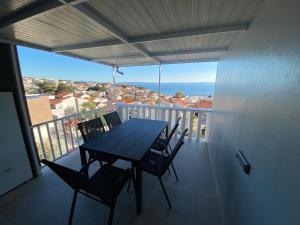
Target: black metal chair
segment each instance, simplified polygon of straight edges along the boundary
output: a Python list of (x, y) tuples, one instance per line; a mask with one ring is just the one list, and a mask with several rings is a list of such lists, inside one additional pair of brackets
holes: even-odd
[[(171, 131), (169, 135), (166, 134), (166, 138), (158, 138), (153, 144), (151, 148), (157, 151), (160, 151), (163, 155), (164, 151), (167, 155), (168, 156), (170, 155), (169, 151), (170, 149), (171, 152), (171, 149), (170, 142), (177, 129), (179, 125), (179, 120), (180, 122), (181, 118), (180, 116), (176, 121), (174, 126)], [(171, 166), (177, 181), (178, 181), (178, 177), (174, 166), (172, 162), (171, 165)], [(169, 150), (167, 149), (169, 148)]]
[[(84, 142), (86, 142), (91, 139), (99, 137), (99, 136), (105, 132), (104, 126), (101, 120), (101, 118), (96, 118), (91, 120), (80, 123), (77, 124), (78, 127), (81, 133)], [(118, 158), (115, 157), (110, 155), (102, 154), (98, 152), (91, 152), (90, 150), (89, 154), (88, 165), (92, 163), (97, 160), (98, 161), (99, 161), (101, 166), (104, 164), (101, 162), (107, 162), (105, 163), (113, 164)], [(88, 168), (87, 166), (87, 171), (85, 172), (88, 172)]]
[(80, 193), (109, 207), (110, 207), (109, 219), (108, 220), (108, 225), (112, 224), (115, 206), (117, 198), (119, 194), (128, 181), (130, 175), (130, 171), (128, 168), (127, 170), (112, 166), (113, 165), (107, 164), (103, 165), (91, 178), (88, 178), (83, 172), (79, 172), (57, 164), (44, 159), (40, 161), (51, 169), (74, 190), (74, 193), (68, 223), (68, 225), (72, 225), (73, 216), (77, 197), (78, 193)]
[(172, 206), (161, 178), (165, 173), (180, 149), (184, 142), (183, 140), (188, 129), (185, 129), (182, 134), (173, 150), (168, 157), (151, 151), (148, 151), (143, 158), (142, 162), (141, 164), (144, 171), (158, 177), (160, 183), (167, 201), (170, 209), (172, 208)]
[(107, 114), (103, 115), (103, 117), (104, 117), (107, 124), (109, 128), (109, 129), (113, 129), (114, 128), (122, 123), (120, 118), (117, 112), (118, 111), (114, 111), (112, 112), (111, 112)]

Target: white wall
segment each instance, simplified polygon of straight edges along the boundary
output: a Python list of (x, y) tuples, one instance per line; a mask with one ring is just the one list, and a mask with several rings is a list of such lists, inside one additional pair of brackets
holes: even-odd
[(0, 151), (0, 196), (5, 193), (26, 181), (32, 178), (32, 172), (29, 161), (28, 156), (26, 153), (26, 148), (21, 130), (13, 96), (11, 92), (0, 92), (0, 102), (1, 106), (0, 117), (0, 122), (1, 126), (0, 131), (0, 144), (1, 142)]
[[(300, 89), (300, 0), (266, 0), (261, 7), (249, 30), (238, 36), (230, 48), (228, 56), (220, 61), (217, 74), (214, 109), (210, 127), (209, 152), (218, 185), (225, 225), (300, 225)], [(250, 175), (245, 175), (240, 168), (235, 157), (236, 149), (241, 149), (251, 164), (252, 168)]]

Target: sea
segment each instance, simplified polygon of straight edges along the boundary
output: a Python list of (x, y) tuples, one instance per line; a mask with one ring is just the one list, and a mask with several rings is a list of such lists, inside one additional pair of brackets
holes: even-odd
[[(186, 96), (190, 96), (188, 97), (195, 96), (210, 96), (208, 95), (214, 96), (215, 84), (216, 83), (212, 83), (202, 82), (200, 83), (161, 83), (161, 93), (164, 94), (173, 96), (176, 92), (181, 91)], [(133, 85), (138, 87), (142, 87), (153, 91), (158, 92), (158, 83), (131, 82), (127, 82), (125, 83), (119, 83), (117, 84), (122, 84)]]

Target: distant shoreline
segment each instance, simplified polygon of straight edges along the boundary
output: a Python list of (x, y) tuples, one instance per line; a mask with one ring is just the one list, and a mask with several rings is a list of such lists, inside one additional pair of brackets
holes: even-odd
[[(215, 84), (215, 82), (161, 82), (161, 84)], [(128, 84), (126, 85), (131, 84), (157, 84), (158, 86), (158, 82), (116, 82), (116, 84), (122, 84), (120, 85), (125, 84), (125, 85)]]
[[(160, 86), (160, 90), (161, 94), (170, 95), (170, 96), (174, 96), (176, 92), (180, 91), (184, 93), (185, 96), (214, 96), (215, 83), (213, 82), (206, 82), (184, 83), (176, 83), (172, 82), (174, 83), (161, 83)], [(131, 85), (133, 86), (145, 88), (155, 92), (158, 92), (158, 83), (154, 82), (118, 82), (117, 85)]]

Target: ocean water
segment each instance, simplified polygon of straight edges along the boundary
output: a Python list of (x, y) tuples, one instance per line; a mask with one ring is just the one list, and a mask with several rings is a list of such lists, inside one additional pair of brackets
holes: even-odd
[[(207, 83), (201, 82), (203, 83), (161, 83), (161, 92), (162, 94), (171, 95), (175, 95), (176, 92), (179, 91), (183, 92), (185, 96), (206, 96), (210, 95), (213, 96), (214, 94), (215, 87), (215, 83)], [(153, 83), (133, 82), (129, 82), (125, 83), (121, 83), (123, 84), (127, 84), (145, 88), (153, 91), (158, 92), (158, 83)]]

